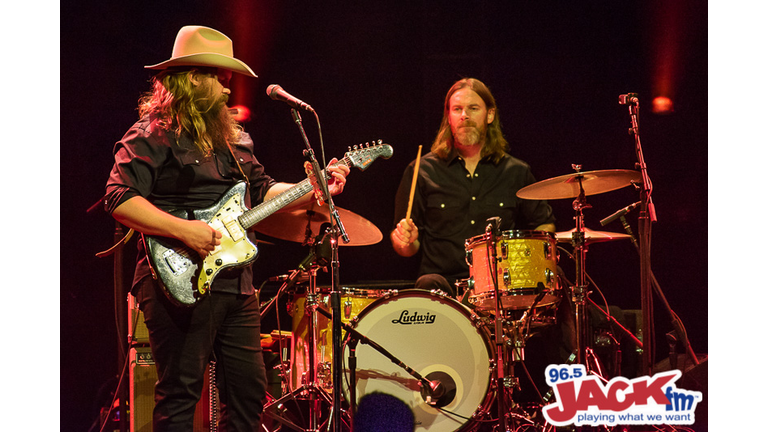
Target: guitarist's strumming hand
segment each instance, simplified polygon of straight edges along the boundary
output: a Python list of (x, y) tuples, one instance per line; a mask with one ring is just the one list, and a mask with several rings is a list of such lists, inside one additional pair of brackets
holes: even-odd
[(198, 220), (188, 220), (173, 216), (166, 212), (159, 209), (143, 197), (137, 196), (131, 198), (123, 203), (113, 212), (113, 216), (120, 222), (127, 226), (145, 234), (174, 238), (181, 241), (205, 258), (221, 241), (222, 234), (208, 225), (206, 222)]
[(222, 233), (214, 229), (205, 222), (197, 220), (189, 220), (187, 224), (187, 233), (181, 239), (185, 244), (199, 253), (204, 258), (215, 249), (217, 245), (221, 244)]
[[(328, 188), (331, 195), (334, 196), (340, 194), (343, 190), (346, 181), (346, 177), (350, 171), (350, 167), (344, 164), (339, 164), (337, 158), (332, 158), (326, 170), (330, 177), (328, 180)], [(308, 178), (312, 184), (315, 198), (317, 200), (318, 206), (324, 204), (323, 195), (313, 171), (310, 162), (304, 162), (304, 168)]]

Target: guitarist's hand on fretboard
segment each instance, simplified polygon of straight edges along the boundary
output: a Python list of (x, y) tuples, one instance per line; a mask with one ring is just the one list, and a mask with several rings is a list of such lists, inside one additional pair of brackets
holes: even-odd
[[(346, 177), (350, 171), (350, 167), (344, 164), (339, 164), (337, 159), (333, 158), (330, 162), (326, 171), (329, 175), (328, 184), (329, 191), (332, 197), (333, 196), (340, 194), (343, 190), (346, 181)], [(323, 195), (313, 171), (310, 162), (304, 162), (304, 168), (308, 178), (312, 184), (315, 198), (320, 206), (323, 204)]]

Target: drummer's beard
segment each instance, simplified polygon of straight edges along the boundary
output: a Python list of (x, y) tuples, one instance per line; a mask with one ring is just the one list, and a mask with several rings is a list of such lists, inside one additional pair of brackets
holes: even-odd
[(470, 147), (481, 143), (485, 135), (485, 127), (480, 127), (474, 122), (468, 120), (458, 126), (454, 132), (454, 139), (457, 145)]

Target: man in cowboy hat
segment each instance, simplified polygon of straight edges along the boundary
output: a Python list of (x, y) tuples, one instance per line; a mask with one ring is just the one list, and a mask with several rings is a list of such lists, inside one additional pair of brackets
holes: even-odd
[[(204, 257), (221, 243), (221, 233), (203, 221), (180, 218), (166, 212), (173, 209), (195, 210), (211, 207), (236, 181), (247, 181), (246, 206), (251, 207), (275, 196), (293, 185), (278, 182), (266, 174), (264, 168), (253, 155), (253, 141), (232, 118), (226, 105), (230, 91), (228, 84), (233, 72), (257, 77), (247, 65), (233, 56), (232, 41), (218, 30), (200, 26), (187, 26), (179, 30), (170, 60), (146, 67), (160, 72), (151, 80), (152, 90), (139, 100), (140, 118), (116, 144), (114, 150), (115, 161), (106, 186), (105, 207), (119, 222), (144, 234), (177, 239)], [(266, 391), (266, 377), (260, 342), (260, 314), (250, 266), (219, 272), (208, 294), (191, 307), (176, 305), (161, 289), (160, 283), (153, 278), (146, 254), (140, 253), (131, 290), (143, 311), (158, 375), (153, 416), (153, 431), (192, 431), (195, 406), (201, 396), (206, 366), (212, 358), (216, 363), (216, 380), (222, 412), (220, 425), (223, 430), (254, 431), (258, 429)], [(333, 195), (342, 191), (349, 169), (332, 161), (328, 170), (331, 174), (329, 189)], [(311, 198), (311, 192), (294, 203), (299, 205)], [(146, 247), (142, 238), (138, 245), (141, 253)]]

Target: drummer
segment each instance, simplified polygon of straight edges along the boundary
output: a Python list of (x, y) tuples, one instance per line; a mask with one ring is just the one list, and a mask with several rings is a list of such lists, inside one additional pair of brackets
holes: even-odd
[[(489, 218), (500, 217), (498, 231), (517, 230), (530, 230), (555, 231), (555, 219), (551, 206), (545, 201), (523, 200), (515, 196), (518, 190), (536, 182), (528, 164), (507, 153), (508, 143), (503, 136), (495, 99), (486, 85), (475, 78), (466, 78), (456, 82), (449, 90), (445, 99), (442, 123), (429, 153), (413, 161), (405, 170), (396, 195), (394, 228), (390, 235), (394, 251), (404, 257), (410, 257), (422, 252), (416, 288), (429, 290), (439, 289), (453, 297), (457, 295), (455, 282), (469, 277), (469, 270), (465, 258), (465, 240), (485, 233)], [(411, 199), (411, 186), (416, 165), (418, 169), (415, 189)], [(410, 204), (411, 217), (406, 219)]]

